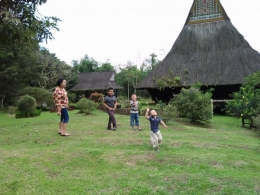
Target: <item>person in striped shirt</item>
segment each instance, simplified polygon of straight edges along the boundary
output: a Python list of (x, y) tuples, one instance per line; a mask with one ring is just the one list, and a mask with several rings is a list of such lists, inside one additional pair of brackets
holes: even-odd
[(136, 99), (136, 94), (132, 94), (130, 104), (131, 109), (130, 110), (130, 126), (131, 126), (133, 130), (135, 130), (135, 126), (137, 126), (138, 130), (140, 131), (142, 130), (139, 123), (138, 105), (138, 101)]

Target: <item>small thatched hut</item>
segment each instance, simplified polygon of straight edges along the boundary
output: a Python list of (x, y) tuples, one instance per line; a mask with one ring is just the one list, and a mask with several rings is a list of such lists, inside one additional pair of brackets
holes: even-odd
[(110, 87), (114, 88), (115, 90), (124, 88), (115, 82), (115, 73), (114, 71), (110, 71), (108, 72), (97, 72), (81, 73), (79, 74), (78, 83), (70, 90), (73, 91), (84, 91), (86, 92), (85, 95), (88, 96), (90, 95), (87, 92), (102, 90), (106, 90)]
[(138, 89), (147, 89), (151, 93), (152, 97), (167, 101), (171, 98), (173, 93), (178, 93), (182, 87), (191, 86), (199, 82), (203, 85), (205, 89), (210, 88), (214, 88), (213, 99), (225, 99), (229, 98), (229, 94), (238, 90), (240, 85), (244, 82), (245, 77), (255, 72), (260, 70), (260, 56), (259, 52), (255, 51), (233, 25), (221, 4), (219, 0), (194, 0), (193, 4), (185, 24), (182, 30), (170, 51), (160, 64), (143, 80), (137, 86)]

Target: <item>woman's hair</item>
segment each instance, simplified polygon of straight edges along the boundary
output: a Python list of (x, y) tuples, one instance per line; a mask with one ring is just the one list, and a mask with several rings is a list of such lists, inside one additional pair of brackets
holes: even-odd
[(57, 86), (60, 86), (64, 79), (65, 80), (64, 78), (59, 78), (56, 83)]

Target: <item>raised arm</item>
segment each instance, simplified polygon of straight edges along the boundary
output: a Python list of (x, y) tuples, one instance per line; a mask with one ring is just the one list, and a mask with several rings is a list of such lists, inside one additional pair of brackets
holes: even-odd
[(146, 109), (145, 118), (149, 119), (149, 114), (148, 116), (149, 110), (149, 108)]

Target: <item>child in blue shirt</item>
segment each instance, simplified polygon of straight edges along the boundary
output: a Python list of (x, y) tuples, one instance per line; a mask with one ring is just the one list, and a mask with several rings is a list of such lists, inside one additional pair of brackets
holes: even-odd
[(155, 110), (151, 110), (150, 113), (152, 115), (148, 116), (149, 108), (147, 108), (145, 116), (150, 122), (151, 130), (150, 135), (151, 141), (155, 150), (155, 151), (159, 151), (159, 146), (162, 140), (162, 136), (159, 129), (159, 123), (160, 123), (165, 127), (163, 128), (167, 128), (167, 126), (165, 124), (157, 114)]

